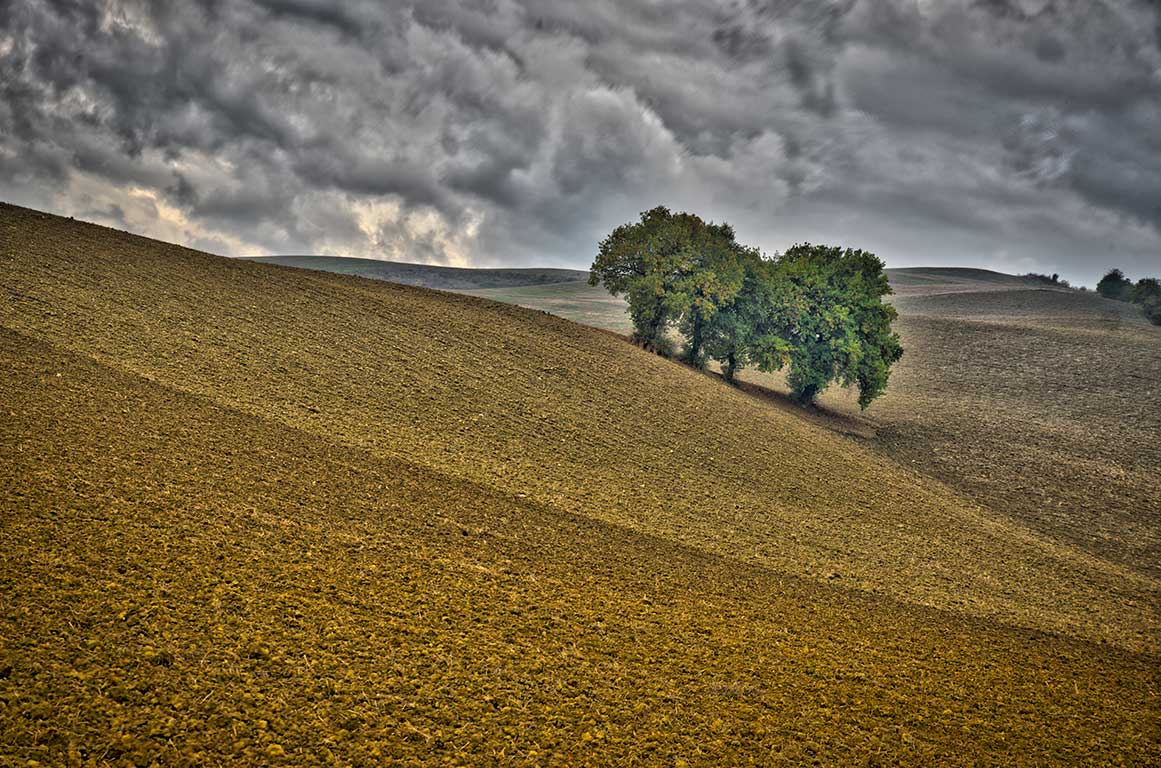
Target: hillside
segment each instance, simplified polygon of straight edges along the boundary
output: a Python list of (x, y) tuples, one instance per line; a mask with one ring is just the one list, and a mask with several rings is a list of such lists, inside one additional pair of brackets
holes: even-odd
[(249, 257), (247, 260), (276, 265), (330, 272), (423, 287), (446, 290), (464, 290), (521, 286), (532, 286), (588, 279), (587, 271), (547, 268), (471, 269), (360, 258), (321, 256), (290, 256)]
[[(820, 404), (872, 436), (870, 443), (894, 459), (953, 485), (980, 503), (1060, 541), (1067, 542), (1154, 578), (1161, 576), (1161, 385), (1161, 329), (1149, 325), (1136, 307), (1087, 293), (1034, 290), (1001, 290), (897, 297), (899, 328), (907, 354), (897, 367), (885, 396), (861, 415), (851, 394), (837, 389), (823, 396)], [(747, 381), (785, 392), (781, 377), (747, 373)]]
[(539, 286), (515, 286), (504, 288), (464, 290), (465, 294), (547, 312), (571, 321), (628, 335), (633, 331), (625, 299), (611, 295), (602, 287), (589, 285), (587, 279)]
[(8, 381), (0, 427), (3, 559), (0, 563), (0, 742), (5, 758), (201, 762), (253, 762), (660, 763), (939, 763), (1148, 762), (1158, 748), (1157, 579), (1049, 538), (890, 458), (710, 377), (643, 353), (615, 336), (515, 306), (392, 284), (226, 259), (6, 205), (0, 209), (0, 354)]
[[(976, 269), (911, 268), (886, 270), (896, 293), (892, 300), (901, 315), (897, 325), (906, 351), (884, 396), (866, 412), (860, 412), (853, 394), (835, 389), (822, 396), (816, 422), (851, 436), (898, 462), (947, 483), (991, 509), (1045, 534), (1154, 577), (1161, 576), (1161, 503), (1161, 386), (1161, 330), (1148, 324), (1137, 307), (1091, 293), (1048, 288), (1040, 281)], [(588, 284), (566, 283), (552, 286), (471, 291), (476, 295), (552, 312), (567, 318), (623, 333), (631, 331), (625, 303)], [(746, 371), (742, 378), (757, 395), (788, 393), (783, 376)]]
[[(626, 333), (631, 331), (625, 300), (611, 296), (603, 287), (587, 285), (588, 274), (583, 272), (575, 280), (543, 285), (484, 286), (455, 289), (472, 295), (550, 312), (574, 321)], [(929, 267), (925, 268), (902, 268), (885, 270), (896, 295), (895, 304), (907, 298), (940, 295), (994, 293), (1006, 291), (1034, 291), (1059, 293), (1063, 296), (1077, 296), (1081, 294), (1058, 288), (1046, 287), (1042, 281), (982, 269)]]
[(885, 270), (896, 295), (904, 296), (915, 294), (992, 291), (1045, 288), (1046, 284), (1037, 279), (974, 268), (942, 267), (914, 267), (910, 268), (893, 268)]

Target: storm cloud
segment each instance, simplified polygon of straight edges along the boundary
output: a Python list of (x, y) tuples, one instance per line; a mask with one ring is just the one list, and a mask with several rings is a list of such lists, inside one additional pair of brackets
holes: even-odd
[(410, 3), (310, 0), (202, 0), (198, 2), (13, 0), (0, 6), (0, 199), (98, 221), (228, 255), (322, 253), (465, 265), (539, 264), (584, 267), (604, 233), (658, 203), (734, 224), (741, 239), (773, 253), (801, 240), (855, 245), (875, 251), (891, 265), (948, 264), (1053, 272), (1090, 285), (1111, 265), (1134, 276), (1161, 272), (1161, 9), (1151, 0), (758, 0), (721, 2), (437, 0)]

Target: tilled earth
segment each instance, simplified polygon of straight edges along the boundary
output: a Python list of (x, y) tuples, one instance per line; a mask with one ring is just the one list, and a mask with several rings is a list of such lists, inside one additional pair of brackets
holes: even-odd
[(6, 275), (0, 300), (0, 452), (0, 764), (445, 763), (640, 764), (1151, 764), (1159, 752), (1154, 583), (1010, 525), (940, 485), (890, 464), (819, 427), (608, 337), (536, 313), (440, 294), (231, 262), (7, 206), (0, 210), (0, 255)]
[[(824, 408), (853, 420), (874, 437), (870, 443), (905, 465), (916, 467), (1040, 532), (1150, 577), (1161, 576), (1161, 330), (1146, 323), (1137, 307), (1088, 294), (1054, 291), (1009, 290), (899, 297), (900, 330), (907, 353), (894, 372), (886, 395), (861, 415), (851, 393), (835, 390), (821, 398)], [(747, 373), (747, 380), (785, 391), (780, 378)]]
[[(889, 270), (906, 355), (895, 368), (885, 395), (860, 413), (854, 393), (833, 388), (820, 398), (821, 408), (805, 416), (852, 438), (910, 468), (941, 480), (986, 507), (1046, 535), (1153, 578), (1161, 576), (1161, 404), (1161, 329), (1147, 324), (1138, 306), (1104, 299), (1095, 294), (1049, 288), (1035, 280), (970, 269), (920, 268)], [(473, 291), (478, 295), (552, 312), (573, 320), (624, 333), (630, 329), (625, 303), (585, 284)], [(755, 395), (787, 395), (784, 376), (745, 371), (741, 376)]]

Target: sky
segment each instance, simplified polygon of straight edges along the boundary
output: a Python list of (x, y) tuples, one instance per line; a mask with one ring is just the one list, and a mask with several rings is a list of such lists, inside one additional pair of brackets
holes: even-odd
[(538, 0), (350, 0), (8, 0), (0, 4), (0, 200), (74, 216), (225, 255), (329, 254), (467, 266), (588, 266), (603, 235), (658, 204), (734, 225), (739, 240), (773, 254), (804, 241), (871, 249), (891, 266), (948, 265), (1053, 273), (1090, 287), (1111, 266), (1133, 277), (1161, 274), (1161, 3), (1157, 0)]

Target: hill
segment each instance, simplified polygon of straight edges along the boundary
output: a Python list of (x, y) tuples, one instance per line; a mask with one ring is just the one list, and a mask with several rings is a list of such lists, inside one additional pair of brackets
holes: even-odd
[(628, 314), (628, 306), (623, 298), (610, 295), (603, 287), (589, 285), (586, 278), (582, 280), (539, 286), (515, 286), (503, 288), (464, 290), (465, 294), (547, 312), (571, 321), (628, 335), (632, 332), (632, 324)]
[[(536, 286), (515, 285), (501, 286), (484, 286), (455, 289), (472, 295), (550, 312), (570, 320), (628, 334), (632, 329), (625, 300), (611, 296), (603, 287), (587, 285), (587, 272), (574, 280)], [(996, 293), (1001, 291), (1022, 290), (1052, 291), (1069, 295), (1079, 295), (1061, 288), (1046, 288), (1042, 281), (980, 269), (931, 268), (886, 269), (898, 303), (903, 298), (956, 294)]]
[(0, 209), (0, 359), (7, 374), (0, 437), (0, 533), (6, 543), (0, 566), (0, 751), (23, 761), (243, 762), (658, 763), (941, 763), (1148, 762), (1158, 746), (1156, 580), (1037, 533), (876, 452), (710, 377), (641, 352), (613, 335), (514, 306), (400, 285), (225, 259), (7, 205)]
[(321, 256), (289, 256), (248, 257), (249, 261), (337, 273), (443, 290), (464, 290), (539, 285), (588, 279), (588, 271), (548, 268), (518, 268), (484, 269), (461, 268), (360, 258)]
[[(1138, 307), (1090, 293), (1047, 287), (1038, 280), (975, 269), (913, 268), (888, 269), (906, 355), (894, 372), (886, 394), (866, 412), (859, 411), (853, 394), (835, 389), (822, 396), (816, 422), (862, 440), (865, 445), (909, 467), (945, 482), (987, 507), (1053, 537), (1156, 578), (1161, 574), (1161, 446), (1155, 436), (1161, 432), (1161, 331), (1148, 325)], [(623, 333), (631, 331), (625, 303), (581, 282), (550, 286), (472, 291), (473, 295), (507, 301)], [(741, 377), (754, 395), (787, 394), (784, 377), (747, 371)]]
[[(1137, 308), (1088, 293), (1035, 290), (1003, 290), (898, 297), (899, 331), (908, 352), (897, 367), (886, 395), (866, 413), (859, 413), (853, 395), (836, 389), (821, 398), (822, 407), (871, 437), (869, 443), (895, 460), (948, 483), (985, 505), (1051, 537), (1155, 578), (1161, 575), (1161, 432), (1161, 331), (1147, 324)], [(781, 392), (787, 391), (780, 377), (747, 373), (747, 381)]]
[[(992, 291), (1020, 289), (1044, 288), (1046, 284), (1038, 279), (1007, 274), (984, 269), (947, 267), (915, 267), (911, 268), (894, 268), (886, 270), (893, 289), (897, 295)], [(1052, 290), (1066, 290), (1060, 287)]]

